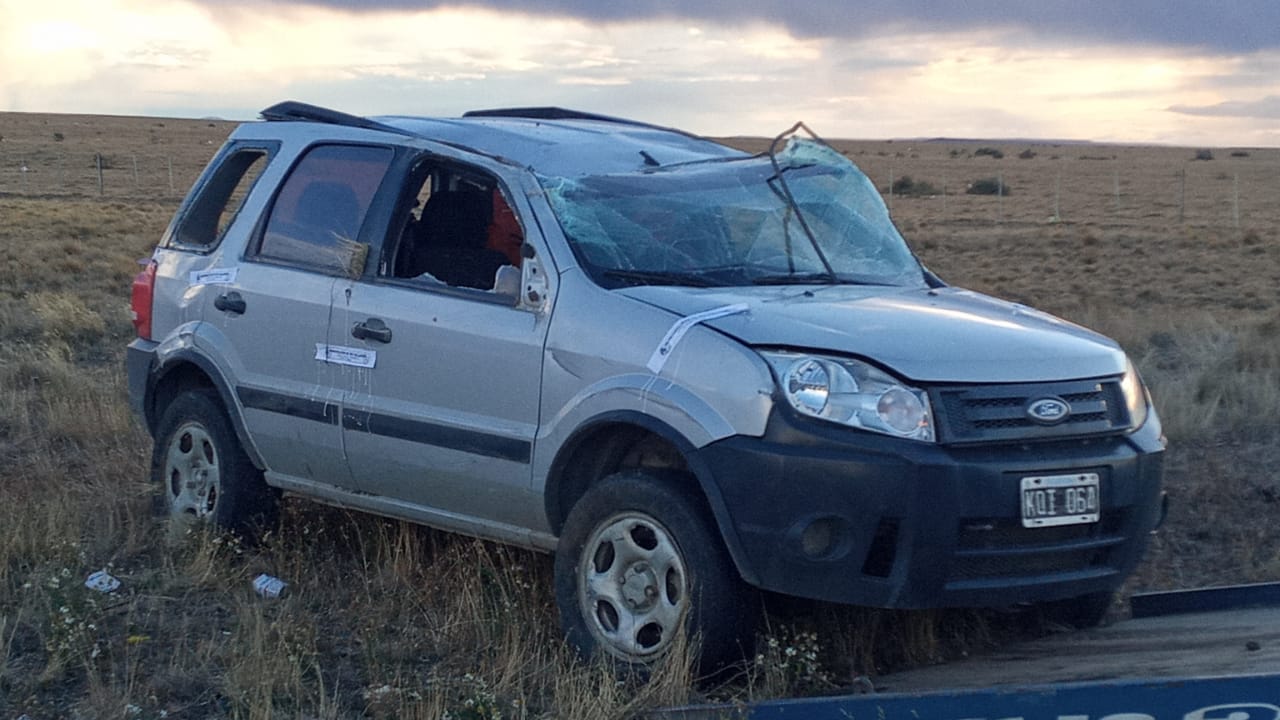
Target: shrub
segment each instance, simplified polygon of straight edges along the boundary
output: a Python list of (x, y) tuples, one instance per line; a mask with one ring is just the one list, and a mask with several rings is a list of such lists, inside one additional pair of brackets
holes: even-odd
[(1002, 151), (996, 148), (986, 147), (976, 149), (973, 154), (975, 157), (982, 156), (989, 156), (996, 159), (1001, 159), (1004, 155)]
[(970, 183), (966, 191), (967, 194), (982, 195), (994, 195), (1009, 196), (1011, 193), (1010, 188), (998, 178), (982, 178), (974, 181)]
[(915, 197), (940, 195), (941, 191), (930, 183), (926, 181), (915, 181), (909, 176), (904, 175), (893, 182), (891, 189), (892, 194), (900, 196), (911, 196)]
[(1037, 153), (1029, 148), (1021, 152), (1018, 156), (1019, 159), (1027, 160), (1032, 159), (1036, 157)]
[(1212, 151), (1207, 149), (1201, 149), (1196, 151), (1193, 161), (1210, 161), (1214, 159)]
[(1230, 153), (1231, 157), (1237, 157), (1242, 158), (1249, 157), (1250, 153), (1246, 151), (1241, 150), (1237, 150)]

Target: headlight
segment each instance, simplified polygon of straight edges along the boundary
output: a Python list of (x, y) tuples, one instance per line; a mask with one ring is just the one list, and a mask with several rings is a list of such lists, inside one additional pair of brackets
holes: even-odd
[(761, 353), (772, 368), (780, 386), (782, 394), (796, 411), (809, 416), (892, 436), (932, 442), (935, 438), (933, 421), (927, 393), (907, 385), (890, 375), (867, 363), (851, 359), (777, 351), (766, 351)]
[(1146, 421), (1148, 414), (1148, 401), (1146, 391), (1136, 370), (1130, 361), (1126, 360), (1126, 371), (1121, 382), (1121, 388), (1129, 415), (1132, 429), (1141, 428)]

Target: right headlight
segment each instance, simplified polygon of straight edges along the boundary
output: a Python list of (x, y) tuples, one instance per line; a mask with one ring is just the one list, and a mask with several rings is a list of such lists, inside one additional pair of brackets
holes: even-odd
[(1121, 389), (1129, 415), (1132, 429), (1137, 429), (1143, 426), (1147, 420), (1149, 407), (1148, 398), (1145, 388), (1136, 370), (1131, 361), (1126, 360), (1126, 370), (1121, 382)]
[(927, 392), (909, 385), (870, 364), (853, 359), (782, 351), (761, 351), (762, 355), (772, 368), (783, 396), (796, 411), (812, 417), (897, 437), (931, 442), (935, 440), (934, 424)]

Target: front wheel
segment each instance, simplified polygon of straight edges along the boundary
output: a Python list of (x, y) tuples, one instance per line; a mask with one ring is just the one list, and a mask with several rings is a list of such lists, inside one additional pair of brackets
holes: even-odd
[(568, 515), (555, 557), (556, 594), (563, 628), (569, 642), (586, 657), (601, 652), (625, 666), (645, 668), (666, 655), (683, 631), (700, 639), (700, 669), (715, 672), (744, 657), (752, 639), (746, 611), (750, 593), (738, 577), (691, 478), (676, 473), (634, 469), (609, 476), (590, 488)]
[(261, 473), (244, 452), (217, 395), (211, 390), (194, 390), (178, 395), (165, 410), (157, 430), (151, 465), (152, 478), (160, 490), (168, 516), (171, 534), (176, 536), (201, 523), (208, 523), (250, 539), (275, 522), (278, 516), (278, 492), (266, 485)]

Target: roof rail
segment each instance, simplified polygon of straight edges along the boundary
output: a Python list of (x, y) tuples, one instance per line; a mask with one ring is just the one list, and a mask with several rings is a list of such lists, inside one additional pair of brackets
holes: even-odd
[(262, 110), (260, 114), (263, 119), (269, 121), (298, 121), (322, 123), (390, 132), (402, 135), (414, 135), (407, 131), (363, 117), (357, 116), (326, 108), (296, 101), (284, 101)]
[(680, 129), (617, 117), (557, 107), (546, 106), (541, 107), (507, 108), (466, 111), (462, 117), (499, 117), (541, 120), (586, 120), (619, 124), (670, 132), (697, 139), (704, 139), (699, 136)]

